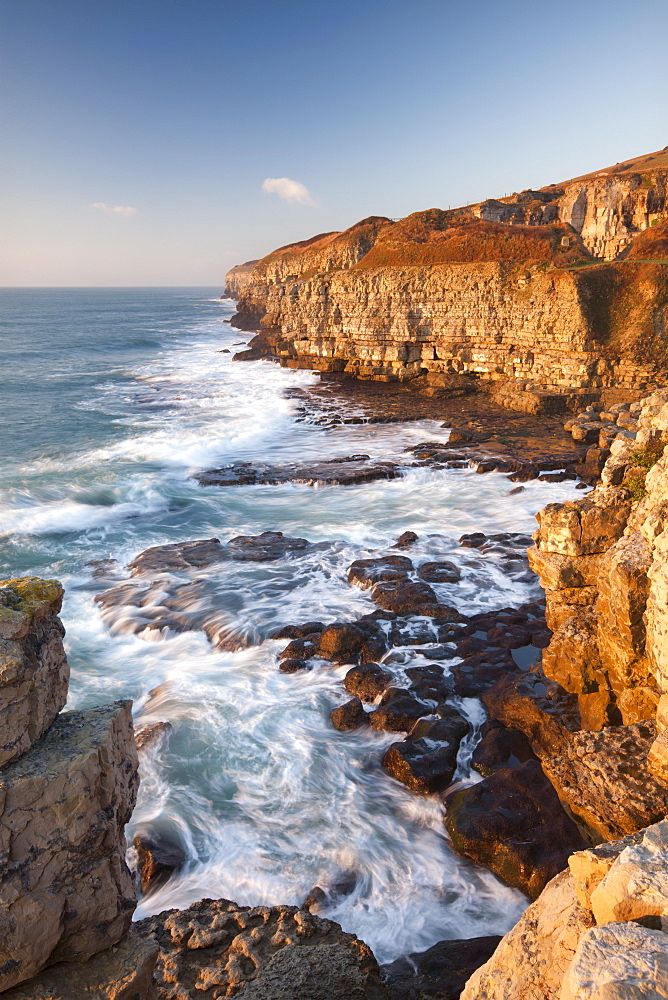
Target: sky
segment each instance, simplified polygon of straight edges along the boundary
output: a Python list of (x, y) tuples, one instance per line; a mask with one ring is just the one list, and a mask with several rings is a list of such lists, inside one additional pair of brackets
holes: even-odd
[(0, 286), (221, 285), (229, 267), (315, 233), (344, 229), (369, 214), (398, 218), (421, 209), (453, 206), (564, 180), (665, 146), (668, 142), (668, 3), (664, 0), (560, 0), (338, 0), (334, 2), (235, 0), (0, 0)]

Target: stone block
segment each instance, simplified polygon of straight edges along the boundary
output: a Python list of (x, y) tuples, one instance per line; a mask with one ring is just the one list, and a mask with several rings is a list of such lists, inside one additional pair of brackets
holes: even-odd
[(138, 784), (137, 760), (130, 709), (132, 703), (123, 701), (91, 710), (60, 714), (49, 730), (22, 758), (6, 766), (0, 774), (0, 864), (3, 875), (0, 891), (0, 992), (38, 974), (45, 966), (61, 961), (80, 961), (117, 943), (127, 932), (136, 903), (133, 880), (125, 862), (125, 827), (134, 806)]
[(626, 525), (631, 508), (627, 490), (615, 487), (598, 487), (595, 491), (579, 500), (560, 504), (549, 504), (536, 515), (539, 525), (539, 547), (544, 551), (574, 556), (593, 555), (604, 552), (620, 537)]
[(59, 582), (34, 578), (21, 578), (0, 582), (0, 767), (27, 751), (49, 727), (66, 701), (70, 673), (62, 642), (64, 628), (56, 616), (61, 607), (63, 590)]

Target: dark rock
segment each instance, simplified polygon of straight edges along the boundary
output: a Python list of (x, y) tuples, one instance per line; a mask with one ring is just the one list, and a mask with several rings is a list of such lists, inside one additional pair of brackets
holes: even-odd
[(347, 691), (365, 701), (372, 702), (391, 684), (392, 675), (375, 662), (368, 662), (355, 667), (348, 671), (344, 679), (344, 685)]
[(278, 639), (288, 638), (290, 639), (303, 638), (322, 633), (325, 627), (323, 622), (308, 622), (302, 625), (287, 625), (272, 635), (272, 639)]
[(273, 466), (257, 463), (234, 462), (229, 466), (198, 473), (194, 477), (200, 485), (228, 486), (261, 484), (276, 485), (287, 483), (310, 485), (350, 485), (374, 481), (395, 479), (401, 475), (400, 467), (390, 462), (370, 461), (368, 456), (359, 455), (313, 463), (297, 463), (281, 466)]
[(369, 724), (370, 716), (365, 712), (361, 700), (357, 697), (354, 698), (334, 710), (330, 714), (330, 718), (333, 725), (337, 730), (344, 731), (350, 731)]
[(285, 537), (282, 532), (266, 531), (257, 536), (238, 536), (229, 540), (227, 547), (230, 558), (237, 561), (272, 561), (283, 557), (290, 553), (303, 551), (310, 547), (310, 543), (306, 539), (300, 538)]
[(409, 667), (404, 671), (410, 682), (410, 687), (421, 700), (432, 700), (440, 702), (453, 692), (454, 685), (450, 676), (444, 676), (442, 667), (430, 664), (420, 667)]
[(371, 598), (382, 608), (404, 615), (409, 614), (431, 616), (438, 612), (438, 600), (435, 593), (429, 585), (422, 581), (414, 581), (398, 579), (376, 583), (371, 589)]
[(513, 649), (523, 646), (529, 645), (531, 640), (530, 634), (523, 628), (518, 625), (509, 624), (497, 626), (488, 631), (488, 640), (494, 645)]
[[(133, 576), (145, 573), (160, 572), (205, 567), (225, 559), (225, 551), (218, 538), (157, 546), (151, 547), (138, 555), (128, 566)], [(101, 594), (95, 600), (105, 597)]]
[(296, 658), (283, 659), (279, 664), (279, 671), (290, 674), (298, 672), (298, 671), (311, 669), (310, 665), (307, 660)]
[(410, 546), (418, 540), (418, 535), (412, 531), (406, 531), (399, 536), (392, 548), (405, 548)]
[(450, 785), (456, 769), (458, 749), (461, 741), (468, 731), (468, 723), (457, 713), (453, 711), (436, 722), (420, 721), (409, 737), (403, 741), (392, 744), (384, 754), (382, 764), (386, 771), (412, 791), (419, 794), (430, 794), (442, 791)]
[(563, 810), (556, 793), (537, 762), (530, 760), (516, 767), (498, 770), (478, 784), (454, 793), (448, 801), (446, 824), (454, 847), (458, 852), (487, 867), (510, 885), (536, 898), (550, 879), (565, 868), (570, 854), (583, 848), (585, 844), (576, 826)]
[(133, 845), (137, 854), (138, 870), (141, 892), (146, 894), (162, 885), (177, 871), (182, 867), (186, 859), (185, 853), (179, 845), (169, 841), (160, 834), (153, 831), (142, 831), (137, 832), (133, 839)]
[(361, 629), (353, 625), (335, 623), (326, 627), (321, 634), (317, 649), (317, 655), (325, 659), (338, 663), (355, 663), (359, 661), (366, 637)]
[(279, 660), (306, 660), (315, 655), (316, 655), (317, 647), (315, 643), (304, 639), (293, 639), (279, 654)]
[(527, 466), (509, 475), (508, 479), (513, 482), (523, 483), (537, 479), (539, 475), (539, 469), (534, 466)]
[(457, 644), (457, 651), (459, 655), (464, 658), (484, 652), (488, 648), (489, 644), (483, 640), (475, 636), (471, 636), (465, 638)]
[(350, 565), (348, 572), (348, 581), (364, 589), (372, 588), (376, 583), (403, 579), (407, 579), (410, 572), (413, 572), (414, 568), (412, 561), (407, 557), (401, 556), (385, 556), (381, 557), (357, 560)]
[(487, 652), (466, 657), (461, 663), (453, 665), (451, 669), (455, 693), (462, 697), (477, 697), (493, 688), (506, 676), (517, 671), (517, 667), (512, 657), (505, 649), (494, 653)]
[(410, 732), (417, 720), (430, 713), (429, 707), (415, 698), (405, 689), (390, 687), (384, 692), (379, 707), (369, 715), (370, 723), (373, 729), (380, 729), (392, 732)]
[(441, 941), (424, 952), (410, 954), (380, 968), (392, 1000), (458, 1000), (466, 982), (474, 972), (490, 958), (501, 940), (497, 935), (463, 940)]
[(507, 727), (497, 721), (484, 723), (481, 731), (482, 739), (473, 752), (471, 763), (476, 770), (485, 777), (502, 768), (515, 767), (529, 760), (537, 759), (526, 736), (518, 731)]
[(470, 533), (463, 534), (458, 541), (461, 546), (473, 548), (480, 548), (482, 544), (486, 541), (486, 534), (479, 532)]
[(453, 583), (458, 582), (461, 578), (461, 572), (457, 566), (451, 561), (444, 560), (439, 562), (428, 562), (419, 567), (418, 572), (418, 576), (423, 580), (429, 583)]

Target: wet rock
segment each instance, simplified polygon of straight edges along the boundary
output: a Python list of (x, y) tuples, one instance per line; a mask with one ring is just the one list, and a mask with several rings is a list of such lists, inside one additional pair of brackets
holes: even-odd
[(425, 721), (419, 722), (409, 737), (390, 746), (383, 756), (382, 763), (386, 771), (412, 791), (419, 794), (430, 794), (442, 791), (450, 785), (456, 769), (459, 745), (469, 729), (468, 724), (458, 713), (453, 710), (436, 722)]
[(364, 589), (371, 589), (376, 583), (408, 579), (410, 573), (414, 571), (413, 563), (407, 556), (384, 556), (354, 561), (348, 569), (348, 582)]
[(508, 479), (513, 482), (523, 483), (537, 479), (539, 475), (540, 469), (534, 466), (526, 466), (526, 467), (513, 473), (508, 476)]
[(62, 641), (65, 631), (57, 615), (62, 603), (63, 589), (59, 582), (28, 577), (15, 580), (3, 581), (0, 592), (0, 768), (28, 750), (48, 728), (66, 701), (70, 671)]
[(91, 560), (87, 562), (86, 566), (91, 567), (91, 576), (94, 578), (105, 578), (109, 576), (113, 576), (117, 571), (119, 567), (118, 561), (113, 558)]
[(405, 548), (410, 546), (418, 540), (418, 535), (412, 531), (404, 531), (397, 539), (392, 548)]
[(426, 582), (397, 579), (377, 583), (372, 587), (371, 596), (375, 603), (384, 609), (389, 610), (401, 615), (412, 614), (416, 615), (435, 616), (439, 610), (439, 602), (433, 589)]
[(317, 621), (309, 622), (302, 625), (292, 625), (286, 626), (273, 634), (272, 638), (277, 639), (290, 638), (288, 639), (305, 638), (317, 634), (321, 634), (325, 627), (324, 623)]
[(279, 660), (283, 661), (293, 659), (306, 660), (315, 655), (317, 651), (317, 643), (304, 639), (293, 639), (279, 654)]
[[(344, 933), (337, 924), (294, 907), (285, 906), (245, 908), (226, 900), (203, 900), (182, 911), (170, 910), (137, 923), (138, 932), (153, 937), (160, 946), (156, 975), (160, 1000), (213, 1000), (217, 997), (237, 995), (244, 1000), (337, 1000), (390, 1000), (381, 980), (377, 964), (369, 948), (353, 935)], [(287, 957), (281, 963), (276, 960), (282, 953)]]
[(445, 676), (441, 666), (434, 664), (427, 664), (421, 667), (409, 667), (404, 671), (410, 682), (410, 688), (421, 701), (430, 700), (440, 702), (453, 692), (454, 686), (451, 676)]
[(354, 871), (346, 871), (337, 873), (330, 881), (324, 883), (324, 888), (320, 885), (315, 885), (300, 908), (319, 913), (338, 904), (341, 900), (351, 895), (358, 886), (358, 873)]
[(167, 721), (160, 721), (135, 730), (135, 745), (138, 752), (148, 751), (154, 749), (166, 739), (172, 731), (173, 727), (171, 723)]
[(410, 732), (416, 722), (431, 711), (429, 707), (415, 698), (405, 689), (390, 687), (383, 694), (379, 707), (368, 716), (373, 729), (380, 729), (392, 732)]
[(18, 760), (6, 765), (0, 774), (0, 837), (4, 903), (3, 932), (0, 936), (0, 990), (5, 990), (37, 974), (48, 964), (64, 961), (81, 961), (119, 941), (127, 931), (135, 905), (133, 879), (125, 863), (124, 829), (134, 806), (138, 784), (138, 764), (133, 735), (130, 701), (84, 711), (61, 713), (44, 736)]
[(663, 818), (668, 812), (668, 788), (652, 776), (647, 765), (647, 757), (656, 733), (656, 724), (650, 721), (627, 726), (609, 727), (597, 732), (582, 731), (573, 735), (558, 755), (542, 757), (543, 768), (562, 800), (596, 837), (610, 840), (633, 833)]
[(580, 937), (592, 924), (591, 914), (578, 903), (573, 880), (567, 871), (562, 871), (551, 881), (537, 900), (529, 906), (516, 925), (502, 940), (490, 959), (474, 973), (461, 994), (461, 1000), (559, 1000), (564, 976), (570, 965)]
[(340, 731), (351, 731), (355, 729), (369, 724), (369, 715), (365, 712), (361, 701), (358, 697), (354, 697), (344, 704), (333, 710), (330, 714), (330, 718), (334, 728)]
[(311, 544), (306, 539), (300, 538), (285, 537), (282, 532), (266, 531), (257, 536), (237, 536), (229, 540), (227, 547), (229, 558), (236, 561), (272, 561), (296, 552), (301, 552), (311, 548)]
[(446, 825), (456, 850), (490, 869), (508, 884), (536, 898), (549, 880), (566, 867), (569, 854), (583, 847), (584, 842), (577, 827), (564, 811), (556, 793), (537, 762), (530, 760), (516, 767), (498, 770), (474, 786), (454, 793), (447, 803)]
[(411, 954), (380, 968), (392, 1000), (458, 1000), (467, 980), (493, 953), (502, 938), (495, 936), (469, 939), (441, 941), (424, 952)]
[(217, 537), (212, 539), (201, 540), (150, 547), (138, 555), (128, 566), (133, 576), (144, 573), (163, 572), (177, 570), (205, 567), (225, 559), (224, 549)]
[(464, 547), (475, 548), (480, 548), (486, 540), (486, 534), (479, 532), (472, 533), (466, 533), (459, 537), (459, 544)]
[(514, 625), (508, 624), (495, 627), (489, 630), (487, 634), (488, 641), (495, 646), (499, 646), (514, 649), (529, 645), (531, 641), (531, 637), (527, 630), (518, 625)]
[(167, 882), (173, 873), (179, 870), (185, 862), (186, 856), (180, 845), (169, 841), (158, 832), (147, 830), (140, 830), (134, 835), (133, 844), (137, 858), (138, 872), (141, 891), (144, 895)]
[(486, 722), (481, 729), (482, 738), (474, 750), (471, 761), (472, 766), (484, 777), (488, 777), (494, 772), (503, 768), (516, 767), (529, 760), (537, 759), (526, 736), (522, 733), (497, 722)]
[(326, 627), (321, 634), (317, 648), (317, 655), (325, 659), (338, 663), (354, 663), (358, 662), (365, 643), (365, 635), (360, 629), (353, 625), (336, 623)]
[(420, 578), (428, 583), (453, 583), (458, 582), (461, 578), (461, 572), (454, 562), (445, 560), (438, 562), (428, 562), (421, 565), (417, 571)]
[(541, 758), (558, 753), (568, 745), (573, 733), (580, 729), (581, 723), (577, 698), (544, 676), (539, 666), (535, 666), (521, 674), (510, 675), (501, 679), (494, 687), (482, 694), (482, 699), (490, 717), (522, 732), (529, 740), (534, 750)]
[(366, 702), (372, 702), (388, 687), (392, 679), (392, 675), (375, 662), (369, 662), (360, 665), (349, 670), (344, 679), (344, 685), (347, 691)]
[(490, 690), (509, 675), (517, 672), (517, 667), (511, 655), (505, 649), (494, 652), (488, 651), (484, 653), (468, 656), (460, 663), (452, 666), (451, 671), (454, 687), (454, 692), (461, 697), (477, 697)]
[(297, 658), (288, 658), (280, 661), (278, 669), (282, 672), (290, 674), (305, 670), (311, 669), (310, 663), (306, 660)]
[(128, 934), (115, 946), (91, 957), (85, 962), (65, 962), (59, 963), (42, 972), (34, 978), (4, 993), (5, 1000), (155, 1000), (156, 996), (153, 974), (158, 953), (158, 947), (155, 941), (131, 928)]
[(236, 462), (227, 467), (204, 471), (193, 476), (201, 486), (222, 486), (295, 483), (313, 486), (320, 485), (351, 485), (379, 480), (397, 479), (401, 474), (400, 468), (395, 463), (370, 460), (368, 455), (356, 455), (337, 459), (327, 460), (315, 463), (297, 463), (281, 466), (273, 466), (257, 463)]

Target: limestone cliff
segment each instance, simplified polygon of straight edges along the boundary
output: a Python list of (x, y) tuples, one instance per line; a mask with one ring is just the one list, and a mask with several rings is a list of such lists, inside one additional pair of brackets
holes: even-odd
[(257, 263), (240, 294), (235, 322), (244, 329), (263, 330), (262, 349), (290, 367), (305, 367), (380, 380), (417, 380), (415, 385), (443, 386), (454, 374), (525, 389), (527, 382), (555, 391), (613, 387), (641, 392), (662, 383), (668, 370), (668, 271), (661, 240), (647, 238), (646, 233), (662, 234), (668, 179), (668, 155), (665, 151), (563, 184), (449, 211), (432, 209), (396, 222), (375, 216), (341, 233), (329, 233), (279, 249)]
[(233, 267), (226, 275), (224, 296), (237, 299), (249, 281), (254, 267), (259, 263), (258, 258)]

